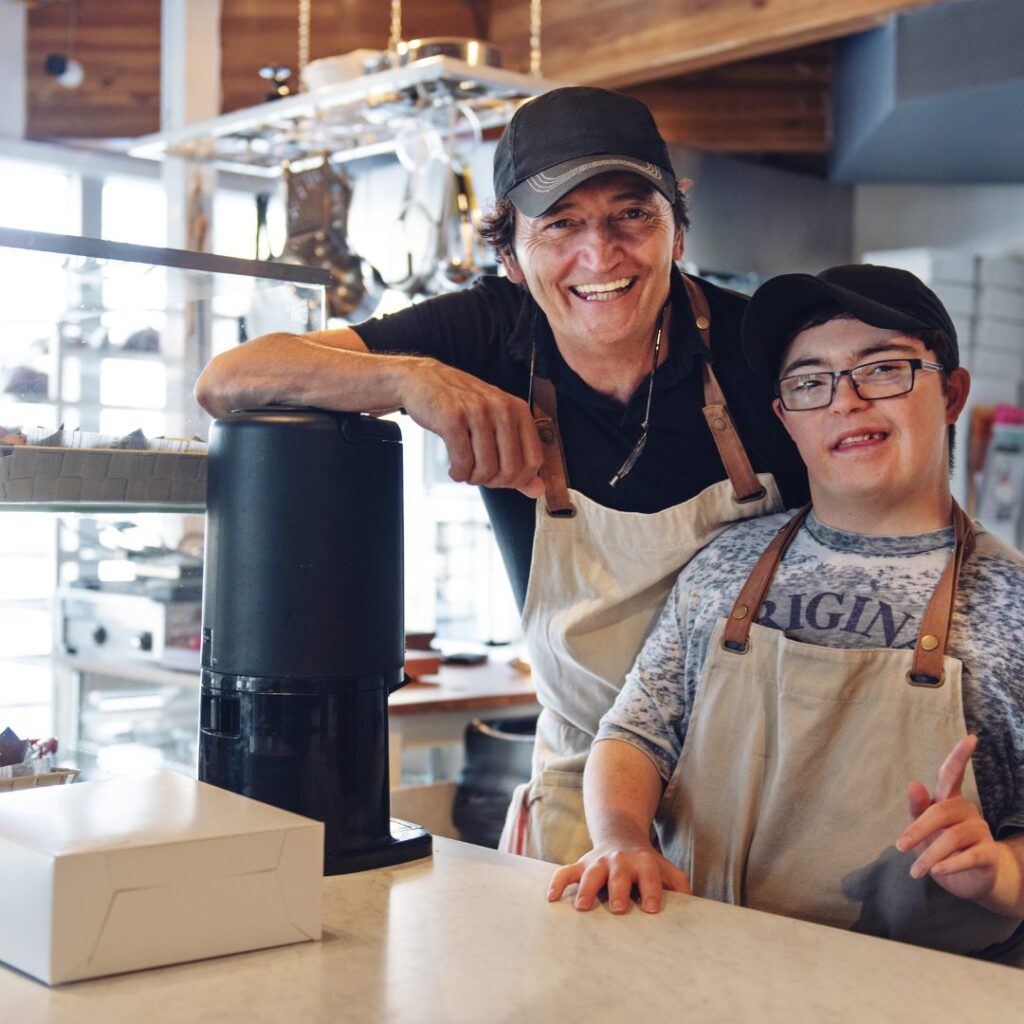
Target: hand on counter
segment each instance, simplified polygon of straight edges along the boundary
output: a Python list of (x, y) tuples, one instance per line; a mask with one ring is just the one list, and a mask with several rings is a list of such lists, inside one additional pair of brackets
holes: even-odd
[(958, 742), (939, 769), (934, 799), (923, 784), (913, 780), (908, 786), (909, 811), (914, 820), (895, 842), (901, 852), (913, 851), (917, 856), (909, 871), (914, 878), (929, 876), (945, 890), (958, 897), (978, 902), (994, 912), (1014, 916), (1020, 916), (1024, 884), (1024, 847), (1019, 836), (1004, 842), (996, 842), (978, 806), (964, 797), (961, 792), (966, 770), (977, 745), (977, 736), (969, 735)]
[(590, 910), (601, 889), (607, 887), (611, 913), (622, 914), (627, 911), (634, 884), (639, 888), (640, 905), (645, 912), (656, 913), (662, 908), (662, 891), (667, 890), (690, 894), (691, 890), (687, 874), (662, 856), (648, 842), (629, 844), (607, 843), (600, 844), (575, 863), (558, 869), (553, 876), (548, 892), (548, 901), (559, 901), (568, 885), (579, 883), (575, 899), (575, 909), (582, 911)]
[(646, 754), (630, 744), (616, 739), (595, 741), (589, 756), (584, 776), (584, 797), (587, 825), (595, 846), (579, 860), (556, 871), (549, 887), (547, 899), (552, 902), (560, 900), (567, 886), (578, 882), (575, 904), (576, 910), (590, 910), (601, 889), (607, 886), (609, 906), (613, 914), (624, 914), (628, 909), (633, 887), (638, 886), (641, 906), (645, 912), (656, 913), (661, 909), (663, 889), (691, 894), (687, 874), (658, 853), (650, 843), (651, 825), (662, 791), (662, 782), (654, 763)]

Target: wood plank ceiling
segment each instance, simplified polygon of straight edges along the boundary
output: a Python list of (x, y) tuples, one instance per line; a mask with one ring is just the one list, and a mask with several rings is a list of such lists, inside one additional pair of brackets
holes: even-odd
[[(830, 40), (880, 23), (894, 11), (929, 5), (936, 0), (664, 0), (586, 0), (544, 0), (544, 75), (572, 82), (623, 88), (648, 102), (669, 141), (722, 152), (777, 154), (825, 154), (829, 143)], [(131, 137), (159, 130), (160, 5), (152, 0), (28, 0), (28, 136), (37, 139)], [(263, 64), (297, 65), (297, 0), (222, 0), (222, 110), (228, 111), (262, 102), (268, 87), (257, 74)], [(408, 39), (426, 36), (485, 36), (501, 48), (507, 68), (527, 69), (528, 0), (403, 0), (403, 35)], [(385, 0), (313, 0), (310, 39), (311, 59), (361, 48), (382, 50), (387, 44), (390, 4)], [(68, 53), (70, 15), (74, 18), (74, 54), (86, 70), (85, 79), (77, 89), (65, 89), (43, 70), (47, 54)]]

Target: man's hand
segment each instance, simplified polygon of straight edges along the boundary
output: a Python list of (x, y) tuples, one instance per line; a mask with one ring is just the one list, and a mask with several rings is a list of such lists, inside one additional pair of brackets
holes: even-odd
[(647, 913), (656, 913), (661, 910), (663, 889), (690, 894), (689, 878), (683, 871), (658, 853), (649, 843), (638, 842), (634, 844), (601, 843), (575, 863), (558, 869), (553, 876), (548, 892), (548, 901), (558, 901), (569, 884), (580, 883), (575, 898), (575, 909), (582, 911), (590, 910), (600, 890), (607, 885), (610, 910), (620, 915), (627, 911), (634, 884), (639, 888), (641, 908)]
[(934, 800), (920, 782), (911, 782), (908, 787), (908, 799), (911, 816), (915, 819), (897, 840), (896, 846), (902, 853), (912, 849), (917, 856), (909, 872), (915, 879), (929, 874), (937, 884), (955, 896), (988, 904), (1002, 872), (1017, 873), (1013, 857), (1003, 845), (995, 841), (979, 807), (962, 796), (961, 789), (966, 769), (976, 747), (977, 737), (969, 734), (958, 743), (940, 767)]
[(416, 423), (441, 437), (447, 447), (450, 464), (449, 474), (453, 480), (490, 487), (514, 488), (535, 499), (545, 494), (539, 473), (543, 460), (543, 451), (528, 403), (464, 372), (432, 359), (415, 359), (401, 383), (401, 404)]
[(545, 492), (539, 472), (544, 456), (528, 403), (468, 374), (427, 357), (369, 353), (357, 332), (348, 328), (300, 336), (284, 333), (266, 335), (225, 351), (212, 360), (197, 379), (195, 398), (214, 417), (227, 415), (232, 409), (261, 407), (273, 404), (300, 405), (349, 412), (383, 412), (403, 407), (416, 423), (442, 437), (448, 449), (451, 479), (485, 486), (516, 488), (535, 499)]

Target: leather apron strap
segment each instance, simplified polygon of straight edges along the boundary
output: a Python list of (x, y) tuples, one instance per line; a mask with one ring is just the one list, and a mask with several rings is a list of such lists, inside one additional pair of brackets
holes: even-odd
[[(943, 664), (961, 568), (974, 546), (973, 528), (969, 519), (957, 502), (953, 501), (954, 549), (923, 614), (915, 646), (912, 666), (906, 680), (912, 685), (938, 687), (943, 683)], [(736, 654), (744, 654), (749, 648), (750, 627), (763, 603), (781, 560), (812, 509), (809, 503), (798, 511), (779, 531), (758, 560), (734, 603), (723, 631), (722, 648)]]
[[(753, 470), (741, 438), (729, 411), (724, 395), (708, 358), (703, 361), (703, 381), (704, 403), (703, 412), (724, 467), (732, 485), (737, 502), (744, 503), (757, 500), (764, 496), (765, 492)], [(705, 294), (698, 284), (687, 275), (683, 276), (695, 320), (695, 325), (710, 356), (710, 312)]]
[(568, 484), (564, 453), (557, 421), (557, 402), (555, 390), (551, 380), (534, 375), (532, 382), (532, 405), (534, 420), (543, 449), (543, 461), (540, 474), (545, 486), (545, 498), (549, 516), (570, 518), (576, 514), (568, 492)]

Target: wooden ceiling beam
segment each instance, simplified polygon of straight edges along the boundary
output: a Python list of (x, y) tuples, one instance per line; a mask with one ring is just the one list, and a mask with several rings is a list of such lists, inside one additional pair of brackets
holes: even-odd
[(45, 71), (46, 56), (53, 54), (67, 55), (69, 6), (63, 3), (50, 4), (29, 10), (26, 49), (27, 98), (26, 135), (34, 139), (117, 137), (130, 137), (156, 130), (159, 123), (160, 84), (160, 7), (149, 0), (122, 0), (104, 5), (93, 0), (80, 6), (74, 40), (74, 55), (84, 68), (85, 76), (78, 88), (66, 89)]
[[(545, 0), (543, 7), (542, 50), (544, 76), (578, 84), (620, 88), (660, 80), (842, 37), (882, 25), (892, 14), (949, 0), (588, 0), (585, 6), (578, 0)], [(528, 68), (529, 0), (491, 0), (490, 40), (502, 50), (507, 66), (523, 70)]]
[(830, 138), (829, 94), (831, 75), (831, 45), (826, 43), (783, 54), (777, 54), (669, 80), (637, 86), (626, 90), (649, 106), (667, 142), (718, 152), (828, 153)]

